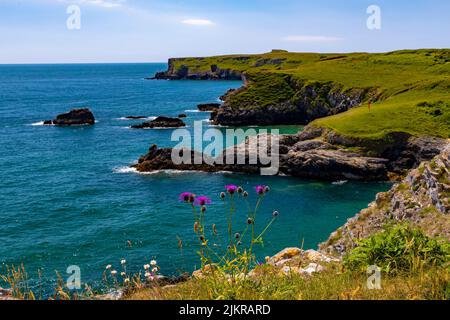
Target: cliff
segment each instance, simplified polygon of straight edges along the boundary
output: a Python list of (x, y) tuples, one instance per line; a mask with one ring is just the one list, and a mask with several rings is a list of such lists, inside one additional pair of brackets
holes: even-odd
[(218, 125), (253, 125), (306, 124), (313, 121), (316, 126), (330, 129), (344, 136), (362, 138), (385, 137), (390, 134), (399, 132), (418, 137), (424, 135), (444, 138), (448, 138), (450, 133), (450, 102), (448, 94), (450, 87), (450, 49), (423, 49), (421, 50), (404, 50), (377, 54), (361, 53), (335, 54), (303, 53), (293, 53), (277, 50), (263, 54), (170, 59), (167, 71), (156, 74), (155, 79), (243, 79), (244, 85), (239, 89), (230, 91), (222, 97), (224, 101), (223, 107), (212, 115), (212, 120)]
[(413, 170), (400, 182), (396, 184), (387, 192), (377, 194), (376, 200), (341, 227), (332, 234), (327, 241), (320, 245), (321, 250), (330, 254), (342, 255), (357, 246), (358, 241), (381, 231), (386, 224), (395, 224), (403, 222), (408, 222), (420, 229), (427, 235), (434, 238), (443, 238), (450, 242), (450, 144), (449, 142), (442, 152), (430, 161), (423, 162), (419, 167)]

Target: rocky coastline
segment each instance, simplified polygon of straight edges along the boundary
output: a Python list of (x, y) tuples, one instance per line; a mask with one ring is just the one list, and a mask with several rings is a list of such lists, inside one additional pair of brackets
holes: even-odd
[[(447, 142), (445, 139), (441, 139), (426, 137), (421, 138), (411, 137), (405, 137), (401, 143), (397, 140), (392, 144), (386, 144), (379, 154), (371, 155), (367, 153), (351, 151), (351, 147), (360, 145), (358, 141), (347, 140), (330, 131), (312, 126), (307, 126), (304, 131), (293, 135), (281, 135), (279, 139), (279, 156), (280, 162), (278, 174), (305, 178), (336, 181), (337, 180), (345, 180), (384, 181), (402, 176), (410, 169), (417, 167), (422, 161), (430, 159), (435, 156), (443, 149)], [(226, 171), (248, 173), (259, 173), (263, 165), (259, 164), (249, 164), (249, 155), (258, 151), (248, 147), (257, 144), (250, 141), (258, 137), (249, 137), (245, 142), (235, 147), (235, 151), (240, 150), (246, 150), (246, 164), (224, 164), (224, 153), (213, 159), (204, 158), (201, 163), (193, 161), (196, 157), (201, 159), (202, 155), (188, 149), (176, 150), (180, 155), (191, 159), (190, 163), (174, 164), (171, 157), (173, 149), (167, 148), (159, 149), (156, 145), (152, 145), (146, 155), (142, 156), (134, 167), (138, 172), (148, 172), (162, 170), (190, 170), (210, 172)]]
[(450, 141), (439, 154), (429, 161), (425, 161), (416, 168), (410, 171), (404, 179), (393, 186), (389, 191), (377, 194), (376, 199), (354, 217), (350, 218), (344, 225), (330, 235), (329, 239), (320, 245), (321, 251), (327, 254), (341, 256), (356, 246), (358, 241), (381, 231), (386, 224), (407, 222), (420, 229), (429, 236), (435, 238), (440, 238), (450, 241)]

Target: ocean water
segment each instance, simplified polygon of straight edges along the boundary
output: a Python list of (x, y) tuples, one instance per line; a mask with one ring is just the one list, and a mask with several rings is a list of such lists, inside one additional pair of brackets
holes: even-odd
[[(250, 204), (256, 201), (252, 186), (265, 183), (271, 187), (259, 213), (259, 229), (269, 220), (273, 210), (279, 210), (280, 216), (264, 239), (264, 247), (258, 248), (257, 255), (261, 259), (288, 246), (317, 247), (330, 233), (374, 199), (375, 193), (389, 189), (389, 184), (354, 182), (336, 184), (285, 177), (269, 177), (222, 173), (210, 174), (195, 172), (165, 172), (147, 175), (137, 174), (126, 168), (146, 152), (153, 142), (161, 146), (172, 146), (177, 143), (170, 140), (172, 130), (133, 130), (128, 126), (139, 121), (127, 121), (122, 118), (129, 115), (144, 115), (150, 117), (161, 115), (176, 116), (181, 113), (187, 113), (188, 130), (192, 130), (192, 121), (209, 118), (209, 113), (192, 112), (198, 103), (215, 102), (226, 90), (241, 86), (240, 81), (148, 81), (143, 78), (165, 69), (167, 64), (99, 64), (91, 65), (0, 65), (0, 262), (2, 266), (24, 264), (32, 281), (37, 280), (37, 271), (41, 270), (45, 288), (51, 288), (56, 269), (64, 276), (68, 265), (78, 265), (81, 269), (82, 281), (100, 286), (101, 274), (108, 263), (119, 269), (121, 259), (127, 259), (128, 271), (137, 272), (151, 259), (157, 259), (163, 274), (169, 275), (192, 270), (198, 266), (193, 228), (193, 214), (187, 206), (178, 201), (178, 195), (185, 190), (209, 196), (214, 200), (207, 210), (207, 222), (218, 224), (220, 233), (226, 216), (226, 205), (217, 197), (226, 184), (239, 184), (250, 191)], [(41, 126), (42, 121), (73, 108), (89, 106), (97, 119), (96, 126), (65, 127)], [(247, 213), (241, 210), (236, 216), (236, 232), (245, 227)], [(281, 132), (296, 132), (300, 127), (282, 127)], [(178, 249), (178, 239), (183, 240), (183, 250)], [(206, 120), (203, 127), (210, 127)]]

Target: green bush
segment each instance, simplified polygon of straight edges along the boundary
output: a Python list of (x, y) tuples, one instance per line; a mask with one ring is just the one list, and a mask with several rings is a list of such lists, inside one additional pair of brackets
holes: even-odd
[(430, 238), (421, 231), (413, 228), (407, 224), (398, 225), (386, 227), (384, 231), (359, 242), (357, 247), (352, 250), (344, 259), (344, 266), (350, 269), (363, 269), (371, 265), (376, 265), (383, 271), (389, 273), (394, 273), (402, 271), (411, 272), (417, 271), (427, 267), (448, 265), (450, 258), (450, 243)]

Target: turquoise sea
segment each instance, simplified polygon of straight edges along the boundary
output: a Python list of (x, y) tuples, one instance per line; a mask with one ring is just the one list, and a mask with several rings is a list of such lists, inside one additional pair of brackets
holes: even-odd
[[(272, 210), (279, 210), (280, 216), (265, 238), (264, 247), (258, 250), (259, 259), (272, 254), (288, 246), (302, 246), (313, 249), (339, 226), (374, 199), (375, 193), (389, 189), (389, 184), (354, 182), (336, 184), (285, 177), (254, 176), (239, 174), (219, 174), (167, 172), (141, 176), (126, 169), (146, 152), (153, 142), (161, 146), (174, 146), (176, 142), (170, 142), (171, 130), (133, 130), (128, 127), (135, 122), (121, 119), (127, 115), (170, 116), (187, 113), (188, 130), (192, 130), (192, 121), (209, 118), (209, 113), (191, 112), (200, 103), (215, 102), (227, 89), (239, 87), (242, 83), (233, 81), (150, 81), (142, 79), (167, 68), (166, 64), (82, 64), (78, 65), (0, 65), (0, 266), (24, 264), (33, 283), (37, 281), (37, 270), (43, 271), (43, 288), (51, 288), (56, 269), (64, 276), (68, 265), (80, 265), (83, 282), (98, 285), (107, 263), (119, 268), (121, 259), (126, 259), (129, 272), (138, 271), (151, 259), (157, 260), (163, 274), (170, 275), (193, 270), (198, 264), (193, 233), (193, 215), (189, 208), (178, 201), (178, 195), (185, 190), (214, 199), (207, 212), (208, 224), (217, 223), (220, 228), (225, 220), (225, 208), (218, 196), (226, 184), (239, 184), (250, 191), (250, 202), (256, 201), (252, 186), (266, 183), (271, 189), (259, 214), (261, 225), (270, 220)], [(40, 125), (42, 121), (74, 108), (89, 106), (97, 119), (96, 125), (66, 128)], [(236, 216), (236, 231), (245, 227), (246, 214), (242, 212)], [(294, 132), (302, 128), (283, 127), (282, 132)], [(178, 249), (178, 239), (183, 239), (183, 250)]]

